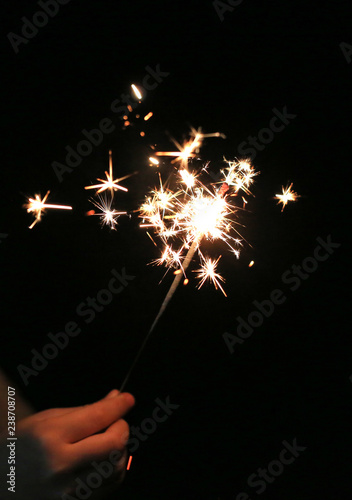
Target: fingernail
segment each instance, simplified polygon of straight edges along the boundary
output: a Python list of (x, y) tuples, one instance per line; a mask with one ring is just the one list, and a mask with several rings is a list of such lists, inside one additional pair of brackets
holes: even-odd
[(123, 397), (124, 397), (128, 404), (132, 406), (135, 405), (135, 398), (129, 393), (123, 393), (119, 395)]
[(108, 393), (106, 397), (106, 399), (110, 399), (116, 397), (119, 393), (120, 392), (116, 389), (114, 389)]

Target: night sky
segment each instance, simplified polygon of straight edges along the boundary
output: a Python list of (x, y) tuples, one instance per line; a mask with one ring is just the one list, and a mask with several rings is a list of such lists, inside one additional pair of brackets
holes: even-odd
[[(349, 499), (351, 494), (351, 448), (352, 366), (350, 314), (350, 264), (346, 259), (349, 231), (352, 52), (352, 16), (349, 2), (279, 2), (227, 1), (121, 2), (71, 0), (29, 39), (15, 43), (9, 33), (21, 36), (25, 17), (30, 20), (41, 8), (37, 2), (27, 0), (3, 4), (1, 16), (2, 67), (1, 160), (1, 368), (13, 379), (36, 410), (90, 403), (120, 386), (173, 280), (163, 267), (148, 265), (161, 254), (140, 226), (137, 211), (146, 194), (158, 183), (157, 171), (165, 178), (174, 170), (166, 157), (158, 169), (148, 164), (154, 150), (175, 150), (171, 137), (183, 144), (193, 127), (206, 133), (222, 132), (227, 138), (206, 138), (194, 167), (210, 162), (208, 169), (215, 179), (226, 160), (251, 157), (258, 174), (246, 211), (238, 213), (244, 244), (238, 261), (221, 242), (205, 243), (203, 249), (213, 256), (222, 255), (218, 269), (225, 279), (226, 298), (209, 283), (197, 291), (196, 261), (191, 265), (188, 287), (181, 286), (167, 309), (126, 386), (138, 402), (126, 420), (135, 428), (152, 415), (158, 398), (178, 406), (133, 452), (132, 467), (115, 499), (274, 500)], [(98, 218), (84, 215), (93, 208), (84, 187), (103, 177), (111, 148), (116, 178), (138, 172), (121, 183), (129, 190), (115, 195), (116, 207), (130, 214), (120, 218), (116, 232), (100, 225)], [(17, 365), (31, 366), (33, 348), (40, 352), (49, 342), (48, 335), (64, 331), (74, 321), (80, 330), (47, 366), (24, 382)], [(86, 131), (96, 130), (103, 121), (111, 126), (99, 145), (59, 180), (52, 163), (65, 164), (68, 146), (76, 150)], [(234, 341), (240, 319), (244, 320), (278, 289), (283, 299), (244, 340)], [(47, 211), (32, 231), (28, 227), (34, 219), (23, 207), (27, 197), (50, 190), (50, 203), (72, 205), (73, 212)], [(258, 483), (258, 468), (267, 468), (294, 439), (302, 451), (270, 481)], [(95, 299), (114, 275), (124, 271), (129, 276), (122, 291), (97, 311), (86, 305), (89, 297)], [(273, 196), (290, 182), (301, 197), (282, 211)], [(124, 128), (123, 112), (115, 112), (124, 94), (139, 105), (129, 115), (130, 127)], [(140, 103), (132, 98), (131, 83), (143, 88), (143, 81), (151, 86)], [(286, 115), (280, 131), (268, 132), (275, 116)], [(297, 275), (295, 269), (304, 262), (312, 271)], [(152, 110), (154, 116), (147, 122), (142, 118)], [(145, 76), (157, 70), (157, 80)]]

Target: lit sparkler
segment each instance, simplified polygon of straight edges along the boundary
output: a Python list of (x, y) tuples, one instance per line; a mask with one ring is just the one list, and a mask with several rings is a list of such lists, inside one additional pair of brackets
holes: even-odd
[(130, 174), (118, 179), (113, 180), (113, 170), (112, 157), (112, 153), (113, 152), (109, 151), (109, 172), (105, 172), (107, 180), (99, 179), (96, 179), (102, 183), (85, 187), (86, 190), (93, 189), (98, 189), (97, 194), (109, 189), (113, 198), (114, 190), (122, 190), (126, 192), (128, 191), (128, 189), (118, 184), (117, 183), (135, 174)]
[(35, 214), (35, 220), (29, 227), (31, 230), (35, 225), (35, 224), (41, 221), (42, 214), (44, 213), (46, 209), (55, 209), (68, 210), (72, 210), (72, 206), (68, 206), (49, 204), (45, 203), (48, 198), (50, 192), (49, 189), (43, 199), (40, 198), (40, 195), (35, 195), (35, 199), (31, 198), (28, 198), (28, 203), (24, 205), (27, 210), (28, 214), (32, 212)]
[(286, 187), (287, 188), (282, 187), (282, 194), (276, 194), (275, 198), (273, 199), (279, 199), (278, 204), (282, 203), (282, 207), (281, 211), (284, 211), (283, 210), (289, 201), (296, 201), (300, 196), (292, 190), (291, 189), (293, 185), (291, 182), (290, 186)]
[[(254, 177), (258, 174), (249, 162), (244, 160), (227, 162), (228, 166), (222, 171), (223, 177), (220, 188), (216, 189), (213, 184), (206, 185), (200, 181), (199, 175), (189, 171), (188, 160), (195, 148), (199, 147), (203, 138), (211, 136), (222, 137), (221, 133), (209, 134), (203, 134), (192, 129), (192, 139), (186, 143), (184, 147), (177, 145), (182, 154), (175, 159), (181, 161), (181, 166), (177, 173), (178, 179), (175, 192), (163, 185), (160, 175), (160, 189), (153, 190), (151, 194), (141, 208), (141, 216), (143, 220), (141, 227), (152, 227), (165, 245), (161, 258), (153, 262), (160, 264), (165, 264), (168, 268), (179, 267), (185, 276), (186, 270), (193, 256), (197, 250), (202, 262), (202, 268), (198, 275), (201, 280), (201, 285), (209, 278), (217, 288), (223, 289), (218, 282), (223, 280), (215, 270), (219, 259), (215, 261), (203, 257), (200, 250), (201, 240), (223, 240), (238, 259), (242, 239), (235, 228), (236, 222), (235, 215), (239, 208), (231, 203), (231, 198), (237, 195), (240, 190), (251, 195), (249, 188), (254, 181)], [(179, 240), (179, 249), (175, 252), (168, 240)], [(176, 275), (175, 281), (177, 287), (182, 276)], [(155, 153), (160, 156), (165, 153)]]
[[(179, 147), (180, 153), (166, 154), (177, 158), (172, 162), (179, 161), (181, 165), (180, 169), (177, 173), (177, 183), (174, 191), (162, 183), (160, 175), (160, 189), (153, 190), (140, 209), (143, 222), (140, 227), (153, 227), (155, 232), (164, 244), (162, 256), (153, 263), (166, 265), (167, 269), (176, 268), (174, 279), (157, 315), (136, 356), (125, 378), (120, 390), (122, 391), (150, 336), (182, 280), (186, 285), (189, 281), (186, 275), (187, 269), (197, 251), (201, 261), (201, 268), (196, 271), (200, 280), (199, 289), (208, 279), (226, 296), (225, 292), (220, 282), (226, 281), (216, 270), (220, 257), (214, 260), (203, 256), (200, 247), (203, 240), (213, 241), (219, 240), (225, 243), (234, 254), (238, 258), (242, 239), (235, 227), (237, 223), (236, 214), (239, 208), (231, 202), (231, 198), (236, 197), (240, 189), (250, 195), (249, 186), (254, 182), (254, 178), (257, 173), (248, 162), (239, 161), (233, 162), (228, 162), (228, 167), (222, 172), (224, 177), (219, 188), (210, 183), (204, 184), (197, 173), (190, 172), (188, 166), (188, 158), (192, 157), (195, 149), (200, 146), (201, 139), (207, 135), (196, 133), (192, 141), (188, 142), (184, 148)], [(179, 246), (176, 250), (172, 247), (178, 242)], [(221, 133), (210, 135), (220, 137)], [(202, 172), (207, 171), (203, 167)]]

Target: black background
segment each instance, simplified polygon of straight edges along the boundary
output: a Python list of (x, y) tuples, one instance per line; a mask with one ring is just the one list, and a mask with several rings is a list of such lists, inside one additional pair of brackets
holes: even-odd
[[(97, 218), (84, 216), (91, 207), (84, 187), (103, 175), (112, 148), (116, 176), (139, 172), (124, 183), (129, 193), (117, 193), (118, 209), (134, 211), (157, 181), (156, 170), (148, 165), (151, 144), (172, 150), (171, 136), (183, 142), (192, 126), (211, 132), (222, 131), (228, 139), (207, 139), (199, 155), (217, 174), (223, 157), (235, 159), (239, 144), (269, 125), (275, 107), (297, 116), (253, 161), (259, 172), (241, 233), (247, 241), (238, 262), (217, 242), (212, 251), (223, 255), (218, 268), (226, 280), (227, 299), (209, 284), (198, 291), (194, 277), (174, 297), (125, 388), (136, 396), (137, 405), (128, 417), (129, 425), (138, 425), (154, 411), (156, 397), (181, 405), (137, 450), (123, 487), (113, 498), (152, 499), (158, 498), (233, 499), (243, 490), (253, 499), (350, 499), (351, 385), (352, 361), (349, 338), (350, 263), (345, 259), (349, 230), (349, 169), (352, 69), (340, 47), (341, 42), (352, 43), (352, 22), (349, 2), (255, 2), (247, 0), (220, 19), (211, 1), (145, 2), (71, 1), (16, 54), (6, 36), (10, 32), (21, 33), (23, 15), (31, 19), (39, 8), (36, 2), (3, 2), (1, 28), (3, 58), (1, 186), (2, 219), (0, 232), (8, 235), (0, 244), (2, 322), (1, 367), (14, 379), (37, 410), (90, 403), (120, 385), (170, 285), (171, 274), (160, 284), (164, 269), (148, 265), (160, 252), (139, 227), (137, 214), (119, 220), (117, 231), (101, 228)], [(143, 116), (151, 110), (155, 115), (147, 123), (131, 114), (131, 126), (123, 131), (123, 122), (109, 108), (122, 93), (130, 93), (131, 82), (141, 85), (148, 66), (158, 66), (170, 75), (143, 99), (136, 112)], [(32, 348), (41, 350), (48, 341), (47, 334), (61, 332), (69, 321), (77, 321), (83, 332), (25, 387), (16, 369), (20, 363), (30, 366)], [(237, 316), (247, 318), (255, 300), (265, 300), (276, 287), (283, 290), (287, 299), (231, 356), (222, 336), (225, 331), (236, 334)], [(92, 130), (105, 116), (112, 119), (116, 129), (60, 184), (50, 164), (65, 161), (65, 145), (75, 147), (82, 138), (82, 129)], [(107, 286), (113, 269), (123, 269), (136, 278), (88, 325), (76, 314), (77, 305)], [(307, 448), (260, 496), (247, 483), (248, 476), (278, 457), (284, 440), (293, 441)], [(342, 245), (294, 292), (280, 280), (282, 273), (314, 254), (317, 237), (328, 238)], [(27, 229), (33, 218), (21, 207), (28, 196), (51, 189), (50, 202), (73, 205), (73, 212), (48, 212), (32, 230)], [(302, 197), (281, 211), (273, 197), (290, 181)], [(159, 169), (166, 176), (170, 170), (168, 160)]]

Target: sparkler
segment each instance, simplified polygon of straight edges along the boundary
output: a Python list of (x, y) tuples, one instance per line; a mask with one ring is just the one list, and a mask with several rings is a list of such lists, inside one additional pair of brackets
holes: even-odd
[(48, 198), (50, 192), (49, 189), (43, 199), (40, 198), (40, 195), (35, 195), (35, 199), (31, 198), (28, 198), (28, 203), (24, 205), (27, 210), (28, 213), (34, 212), (35, 216), (35, 220), (29, 227), (31, 230), (41, 219), (42, 215), (46, 209), (55, 209), (68, 210), (72, 210), (71, 206), (56, 205), (50, 204), (45, 203)]
[(283, 210), (289, 201), (296, 201), (300, 196), (292, 190), (291, 189), (293, 185), (291, 182), (290, 186), (286, 187), (287, 188), (282, 187), (282, 194), (276, 194), (275, 198), (273, 199), (279, 199), (278, 204), (282, 202), (282, 207), (281, 211), (284, 211)]
[[(199, 289), (208, 279), (226, 296), (225, 292), (220, 282), (226, 281), (216, 270), (220, 257), (214, 260), (203, 256), (200, 247), (203, 240), (213, 241), (220, 240), (226, 244), (238, 259), (242, 238), (235, 227), (237, 223), (236, 214), (239, 208), (231, 202), (232, 197), (237, 196), (240, 189), (250, 195), (249, 187), (257, 174), (248, 161), (238, 161), (228, 162), (228, 167), (222, 171), (224, 177), (219, 188), (212, 184), (204, 184), (200, 179), (200, 173), (189, 172), (188, 158), (194, 157), (194, 150), (199, 147), (203, 138), (208, 136), (222, 137), (219, 133), (206, 135), (193, 131), (193, 138), (186, 143), (184, 147), (178, 146), (180, 153), (155, 153), (159, 156), (176, 156), (172, 163), (179, 162), (181, 167), (177, 172), (177, 180), (175, 192), (162, 183), (160, 175), (160, 189), (153, 190), (141, 207), (142, 227), (153, 227), (155, 232), (163, 243), (164, 249), (160, 258), (155, 261), (158, 265), (165, 264), (169, 270), (176, 267), (175, 277), (158, 313), (151, 326), (124, 380), (120, 390), (122, 391), (149, 338), (183, 278), (185, 283), (189, 283), (186, 272), (197, 251), (201, 262), (201, 267), (196, 271), (200, 280)], [(174, 250), (172, 246), (173, 242), (179, 242), (179, 250)]]

